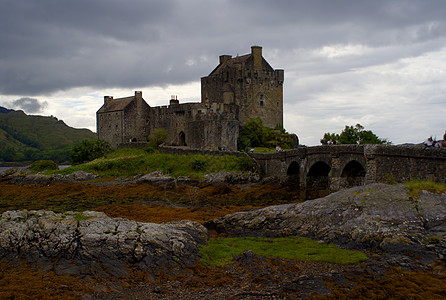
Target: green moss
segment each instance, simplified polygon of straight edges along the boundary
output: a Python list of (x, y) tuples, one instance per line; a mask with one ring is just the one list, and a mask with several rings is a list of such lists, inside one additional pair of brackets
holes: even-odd
[(446, 185), (444, 184), (438, 183), (431, 181), (413, 180), (406, 183), (406, 185), (410, 195), (415, 198), (418, 198), (421, 192), (421, 191), (425, 190), (434, 193), (441, 194), (446, 192)]
[(83, 213), (82, 212), (78, 212), (74, 217), (75, 220), (79, 222), (79, 221), (86, 220), (90, 219), (91, 217), (83, 215)]
[(332, 244), (322, 244), (310, 239), (301, 237), (293, 236), (294, 237), (276, 238), (271, 239), (265, 238), (256, 238), (252, 237), (244, 238), (220, 238), (210, 239), (208, 245), (201, 246), (200, 251), (202, 258), (202, 263), (217, 266), (223, 266), (232, 262), (233, 256), (242, 254), (246, 250), (250, 250), (259, 255), (266, 257), (275, 257), (294, 260), (313, 261), (320, 261), (341, 264), (349, 264), (356, 263), (367, 260), (367, 256), (361, 252), (342, 249)]

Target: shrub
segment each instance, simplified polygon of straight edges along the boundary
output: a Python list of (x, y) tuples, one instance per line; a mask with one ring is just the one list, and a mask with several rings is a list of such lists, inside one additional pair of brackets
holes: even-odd
[(58, 166), (54, 161), (50, 160), (40, 160), (35, 162), (31, 165), (31, 169), (36, 172), (38, 172), (48, 170), (58, 170)]
[(238, 157), (237, 161), (239, 170), (242, 171), (254, 171), (255, 169), (255, 164), (253, 159), (249, 157), (243, 156), (245, 157)]
[(151, 154), (155, 152), (156, 150), (155, 148), (151, 147), (147, 147), (143, 149), (145, 150), (144, 151), (149, 154)]
[(263, 120), (258, 117), (254, 119), (248, 119), (243, 126), (240, 131), (239, 136), (237, 142), (237, 147), (239, 151), (246, 151), (253, 147), (264, 147), (275, 148), (278, 144), (281, 148), (286, 149), (294, 148), (298, 146), (298, 139), (296, 135), (287, 133), (285, 129), (282, 126), (278, 125), (274, 128), (271, 128), (264, 125)]
[(110, 152), (111, 148), (108, 142), (102, 139), (90, 140), (87, 139), (82, 141), (74, 146), (72, 151), (70, 155), (73, 164), (79, 164), (91, 161), (95, 159), (103, 156)]
[(156, 130), (149, 136), (149, 139), (148, 146), (154, 148), (158, 148), (159, 145), (163, 144), (166, 140), (168, 136), (168, 134), (166, 130), (162, 128), (160, 128)]
[(194, 159), (190, 164), (191, 168), (196, 171), (204, 171), (207, 167), (207, 162), (199, 159)]

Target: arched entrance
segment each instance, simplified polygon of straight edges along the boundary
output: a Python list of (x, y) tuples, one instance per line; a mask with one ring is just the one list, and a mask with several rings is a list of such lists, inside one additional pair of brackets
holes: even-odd
[(342, 172), (340, 180), (340, 188), (347, 188), (355, 186), (363, 185), (366, 173), (366, 172), (362, 164), (355, 160), (354, 160), (347, 163)]
[(325, 196), (329, 194), (330, 190), (330, 179), (329, 174), (330, 176), (331, 167), (326, 163), (322, 161), (319, 161), (312, 165), (307, 174), (306, 179), (307, 199), (313, 199)]
[(179, 145), (182, 146), (186, 146), (186, 143), (185, 134), (182, 130), (179, 134)]
[(300, 168), (299, 164), (295, 161), (292, 161), (288, 167), (287, 172), (287, 183), (295, 185), (295, 184), (299, 185), (300, 179)]

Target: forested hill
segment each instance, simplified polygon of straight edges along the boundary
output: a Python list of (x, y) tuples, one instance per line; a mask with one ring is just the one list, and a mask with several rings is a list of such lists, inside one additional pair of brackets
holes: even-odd
[(69, 154), (74, 144), (82, 140), (96, 137), (95, 133), (87, 129), (77, 129), (67, 126), (63, 121), (51, 116), (51, 117), (28, 115), (21, 110), (17, 111), (0, 107), (0, 162), (21, 161), (33, 161), (41, 159), (50, 159), (59, 162), (64, 162), (69, 161)]

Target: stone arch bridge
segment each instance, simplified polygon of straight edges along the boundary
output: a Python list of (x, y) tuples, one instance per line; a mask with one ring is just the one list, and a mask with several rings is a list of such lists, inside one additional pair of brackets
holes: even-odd
[[(333, 192), (348, 187), (375, 182), (402, 182), (414, 179), (425, 179), (446, 183), (446, 150), (437, 148), (427, 148), (420, 146), (365, 145), (324, 145), (326, 146), (305, 147), (276, 153), (262, 154), (254, 153), (250, 154), (259, 164), (264, 176), (275, 176), (286, 182), (297, 185), (304, 190)], [(323, 193), (313, 196), (321, 196)]]

